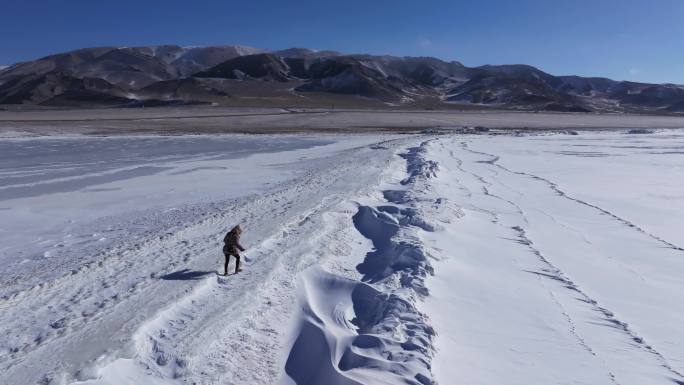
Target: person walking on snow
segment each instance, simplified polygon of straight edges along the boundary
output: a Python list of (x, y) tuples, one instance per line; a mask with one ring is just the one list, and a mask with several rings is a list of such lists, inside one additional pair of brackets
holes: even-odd
[(236, 275), (240, 270), (240, 256), (239, 252), (246, 250), (239, 242), (242, 231), (240, 225), (237, 225), (228, 232), (224, 238), (224, 244), (223, 251), (225, 258), (224, 275), (227, 275), (228, 266), (231, 254), (236, 258), (236, 266), (235, 271)]

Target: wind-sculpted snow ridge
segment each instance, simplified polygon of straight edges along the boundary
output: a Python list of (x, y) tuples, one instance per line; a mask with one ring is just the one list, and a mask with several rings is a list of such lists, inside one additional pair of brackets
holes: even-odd
[[(291, 381), (298, 385), (329, 384), (435, 384), (430, 365), (434, 353), (433, 342), (435, 333), (426, 316), (416, 308), (417, 301), (428, 294), (425, 284), (425, 278), (433, 273), (429, 253), (420, 241), (419, 232), (436, 230), (439, 226), (426, 218), (437, 217), (447, 207), (445, 199), (428, 199), (421, 196), (430, 179), (436, 176), (438, 164), (426, 158), (429, 141), (398, 155), (406, 161), (406, 177), (391, 185), (392, 189), (382, 191), (385, 201), (378, 204), (359, 204), (356, 214), (351, 218), (357, 231), (373, 245), (357, 268), (362, 277), (354, 279), (330, 273), (320, 268), (312, 269), (301, 280), (299, 292), (301, 316), (285, 369), (288, 378), (284, 382)], [(455, 210), (456, 217), (463, 214)]]
[(404, 185), (414, 183), (420, 178), (430, 178), (435, 177), (438, 170), (438, 163), (431, 160), (428, 160), (424, 157), (427, 151), (426, 146), (428, 142), (424, 142), (421, 146), (410, 148), (406, 153), (401, 155), (407, 162), (407, 169), (408, 177), (400, 183)]
[(430, 189), (429, 179), (436, 177), (439, 168), (438, 163), (426, 158), (427, 148), (430, 142), (426, 141), (417, 147), (409, 148), (406, 153), (400, 155), (406, 162), (407, 176), (399, 183), (404, 189), (389, 189), (383, 191), (383, 196), (391, 204), (374, 207), (361, 206), (354, 218), (355, 227), (365, 236), (373, 242), (374, 251), (368, 253), (363, 263), (358, 266), (358, 270), (364, 275), (364, 280), (372, 283), (381, 282), (389, 277), (398, 276), (399, 286), (411, 288), (422, 296), (428, 294), (424, 284), (425, 277), (434, 272), (424, 249), (415, 235), (415, 227), (430, 232), (440, 229), (435, 213), (443, 211), (446, 204), (446, 198), (427, 198), (422, 195)]
[(360, 206), (358, 212), (353, 218), (356, 229), (373, 243), (374, 250), (368, 253), (362, 263), (357, 266), (358, 271), (363, 274), (363, 281), (374, 283), (380, 282), (398, 273), (399, 282), (402, 287), (412, 288), (422, 295), (427, 295), (427, 291), (422, 282), (425, 277), (433, 272), (425, 252), (417, 239), (411, 236), (410, 231), (405, 230), (406, 226), (417, 225), (427, 231), (433, 231), (432, 226), (426, 223), (412, 209), (401, 209), (396, 206), (381, 206), (374, 208), (367, 206)]
[(429, 371), (430, 344), (434, 331), (426, 323), (426, 319), (417, 311), (412, 303), (398, 295), (385, 293), (370, 285), (326, 272), (319, 268), (313, 268), (301, 279), (299, 299), (302, 304), (302, 319), (299, 331), (290, 352), (284, 371), (296, 385), (330, 384), (334, 385), (371, 384), (394, 384), (399, 383), (428, 385), (432, 383)]

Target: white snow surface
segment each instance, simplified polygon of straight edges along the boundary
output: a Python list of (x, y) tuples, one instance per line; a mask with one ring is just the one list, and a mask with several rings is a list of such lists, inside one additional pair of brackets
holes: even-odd
[(684, 257), (681, 234), (672, 230), (684, 227), (684, 183), (680, 177), (684, 163), (684, 136), (679, 130), (649, 135), (626, 135), (622, 133), (583, 134), (578, 136), (489, 137), (457, 138), (433, 142), (432, 154), (440, 166), (441, 183), (437, 183), (433, 194), (450, 196), (464, 211), (464, 217), (445, 226), (443, 233), (427, 234), (425, 243), (439, 249), (439, 262), (434, 263), (435, 277), (427, 281), (431, 294), (422, 308), (431, 318), (438, 335), (433, 371), (442, 383), (489, 384), (681, 384), (684, 378), (684, 335), (681, 326), (684, 316)]
[[(320, 384), (588, 384), (684, 384), (684, 235), (684, 132), (673, 130), (633, 136), (617, 131), (571, 135), (275, 136), (0, 139), (0, 178), (2, 290), (0, 302), (0, 384), (88, 384), (92, 385), (251, 384), (309, 385)], [(220, 277), (222, 235), (236, 222), (245, 228), (244, 272)]]

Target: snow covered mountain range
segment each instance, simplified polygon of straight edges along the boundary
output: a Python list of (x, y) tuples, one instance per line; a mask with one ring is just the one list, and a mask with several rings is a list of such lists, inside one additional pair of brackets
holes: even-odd
[(57, 106), (124, 106), (214, 103), (222, 105), (325, 106), (405, 106), (415, 108), (450, 108), (470, 106), (552, 111), (673, 113), (684, 112), (684, 86), (669, 84), (651, 84), (574, 76), (554, 76), (528, 65), (490, 65), (470, 68), (456, 61), (449, 62), (429, 57), (405, 57), (353, 54), (297, 48), (273, 51), (237, 45), (198, 47), (166, 46), (86, 48), (16, 64), (0, 70), (0, 104), (31, 104)]

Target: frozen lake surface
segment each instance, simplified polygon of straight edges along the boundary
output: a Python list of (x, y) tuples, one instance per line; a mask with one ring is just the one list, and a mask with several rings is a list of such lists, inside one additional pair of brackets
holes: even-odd
[[(272, 185), (297, 176), (306, 171), (306, 160), (327, 155), (378, 138), (369, 136), (340, 143), (340, 136), (270, 136), (220, 135), (213, 136), (147, 137), (85, 137), (0, 140), (0, 240), (0, 262), (4, 267), (3, 282), (17, 282), (21, 285), (32, 285), (34, 278), (45, 279), (44, 273), (62, 273), (64, 258), (79, 265), (83, 261), (76, 257), (109, 246), (112, 242), (169, 226), (179, 216), (194, 216), (200, 205), (266, 191)], [(2, 293), (11, 288), (5, 285)]]
[(684, 136), (681, 131), (663, 131), (650, 135), (629, 135), (622, 132), (572, 135), (545, 135), (521, 137), (480, 137), (460, 138), (433, 144), (434, 159), (442, 166), (440, 172), (451, 176), (436, 194), (449, 195), (464, 212), (463, 218), (444, 227), (446, 234), (429, 234), (426, 239), (441, 250), (441, 260), (434, 264), (435, 278), (427, 281), (433, 295), (427, 298), (425, 311), (431, 315), (438, 334), (433, 370), (442, 384), (456, 377), (469, 384), (513, 383), (538, 384), (638, 384), (681, 383), (684, 370), (684, 336), (678, 326), (684, 318), (684, 280), (684, 238), (679, 230), (684, 228), (684, 181), (679, 177), (684, 169)]
[[(684, 184), (684, 133), (676, 129), (638, 135), (617, 131), (524, 135), (367, 135), (75, 138), (0, 140), (0, 231), (3, 270), (0, 306), (0, 384), (160, 385), (201, 384), (389, 384), (662, 385), (684, 384)], [(235, 222), (245, 227), (244, 272), (221, 277), (221, 238)]]

